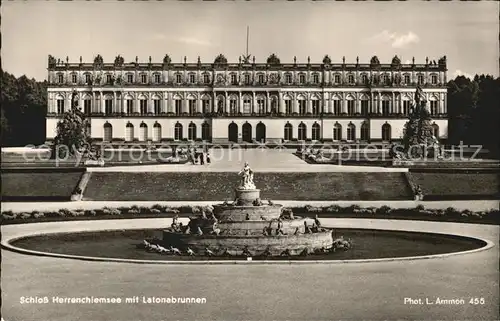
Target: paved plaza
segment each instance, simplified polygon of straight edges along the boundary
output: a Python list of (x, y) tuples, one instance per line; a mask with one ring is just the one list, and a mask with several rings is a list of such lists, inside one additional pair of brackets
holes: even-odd
[[(81, 320), (106, 320), (123, 321), (154, 320), (345, 320), (494, 320), (498, 319), (499, 281), (499, 253), (497, 245), (489, 250), (440, 258), (419, 260), (364, 263), (249, 265), (174, 265), (95, 262), (25, 255), (2, 250), (2, 316), (9, 321), (49, 320), (54, 321)], [(498, 226), (432, 222), (338, 219), (323, 219), (325, 226), (384, 228), (459, 234), (473, 236), (496, 241), (500, 235)], [(101, 229), (138, 228), (166, 226), (170, 223), (168, 219), (65, 222), (2, 226), (3, 239), (38, 232), (42, 229), (48, 232), (85, 230), (97, 227)], [(101, 297), (141, 297), (141, 304), (20, 304), (20, 296)], [(142, 304), (142, 297), (205, 297), (207, 304)], [(434, 301), (437, 297), (444, 299), (465, 298), (467, 305), (404, 305), (404, 298), (427, 298)], [(484, 298), (485, 304), (473, 305), (468, 303), (470, 298)]]
[(209, 151), (211, 163), (203, 165), (181, 164), (176, 165), (170, 164), (100, 167), (94, 167), (87, 170), (92, 171), (117, 172), (235, 172), (240, 170), (247, 161), (255, 172), (404, 172), (409, 170), (405, 168), (396, 168), (369, 166), (348, 166), (325, 164), (309, 164), (299, 157), (293, 154), (294, 151), (289, 149), (270, 149), (266, 148), (258, 149), (246, 149), (242, 148), (234, 149), (220, 149), (216, 148)]

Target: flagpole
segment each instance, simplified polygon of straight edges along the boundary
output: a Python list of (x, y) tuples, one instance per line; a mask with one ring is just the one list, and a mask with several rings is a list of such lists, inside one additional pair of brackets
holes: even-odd
[(246, 41), (247, 39), (246, 44), (246, 55), (248, 58), (248, 54), (249, 38), (249, 26), (247, 26), (247, 37)]

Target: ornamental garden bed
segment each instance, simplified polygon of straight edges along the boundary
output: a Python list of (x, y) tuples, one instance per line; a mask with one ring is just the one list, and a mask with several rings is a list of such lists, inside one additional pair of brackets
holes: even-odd
[[(174, 201), (220, 201), (227, 200), (234, 195), (234, 186), (238, 186), (240, 178), (235, 173), (221, 172), (164, 172), (138, 173), (124, 172), (116, 173), (94, 172), (91, 177), (83, 196), (84, 200), (143, 201), (169, 200)], [(295, 200), (299, 201), (304, 200), (407, 200), (413, 198), (413, 194), (407, 185), (403, 173), (391, 173), (333, 172), (331, 173), (255, 173), (254, 180), (264, 199)]]
[[(378, 219), (415, 220), (473, 223), (500, 225), (500, 210), (479, 211), (460, 210), (450, 207), (446, 209), (427, 209), (420, 205), (414, 208), (391, 208), (387, 206), (362, 208), (356, 205), (342, 207), (337, 205), (329, 206), (307, 206), (284, 208), (283, 213), (292, 211), (295, 215), (324, 218), (345, 218)], [(183, 217), (188, 217), (199, 214), (203, 210), (208, 213), (214, 208), (210, 206), (184, 206), (176, 207), (156, 204), (151, 207), (141, 207), (137, 206), (114, 208), (106, 208), (91, 210), (74, 210), (62, 209), (58, 211), (39, 211), (14, 213), (10, 211), (2, 212), (2, 225), (11, 224), (19, 224), (37, 222), (96, 220), (148, 218), (171, 218), (176, 215)]]

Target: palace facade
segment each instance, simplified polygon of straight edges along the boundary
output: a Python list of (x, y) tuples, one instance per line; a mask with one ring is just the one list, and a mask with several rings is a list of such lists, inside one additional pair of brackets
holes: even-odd
[(73, 93), (78, 106), (90, 120), (87, 130), (96, 141), (117, 142), (159, 143), (169, 141), (200, 140), (216, 143), (241, 142), (325, 141), (370, 142), (388, 142), (400, 139), (412, 105), (416, 86), (420, 85), (427, 99), (427, 107), (433, 119), (435, 136), (442, 140), (447, 139), (446, 56), (434, 61), (427, 58), (424, 64), (416, 64), (414, 60), (404, 65), (396, 55), (389, 64), (382, 64), (375, 55), (369, 63), (361, 63), (334, 62), (326, 55), (321, 63), (299, 62), (283, 63), (274, 53), (263, 63), (257, 63), (249, 56), (240, 58), (238, 63), (230, 63), (221, 53), (212, 63), (190, 62), (173, 63), (167, 54), (160, 63), (135, 61), (126, 63), (120, 55), (111, 63), (105, 63), (99, 54), (92, 63), (71, 63), (48, 56), (48, 97), (47, 140), (56, 137), (56, 126), (63, 113), (71, 108)]

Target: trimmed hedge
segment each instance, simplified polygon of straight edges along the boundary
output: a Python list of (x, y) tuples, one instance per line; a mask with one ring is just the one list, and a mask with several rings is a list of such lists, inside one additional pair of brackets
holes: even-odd
[[(388, 206), (362, 208), (356, 205), (342, 207), (337, 205), (320, 207), (308, 205), (302, 207), (284, 208), (282, 213), (291, 213), (312, 216), (318, 214), (322, 217), (357, 218), (377, 218), (392, 219), (425, 220), (472, 223), (480, 223), (500, 225), (500, 210), (494, 210), (473, 212), (469, 210), (460, 210), (450, 207), (446, 209), (425, 209), (424, 205), (419, 205), (414, 208), (392, 208)], [(57, 211), (38, 212), (40, 211), (14, 213), (10, 211), (2, 212), (2, 224), (28, 223), (32, 222), (69, 220), (74, 219), (144, 218), (153, 217), (171, 217), (177, 214), (181, 215), (198, 214), (203, 210), (208, 213), (212, 212), (213, 206), (182, 206), (178, 207), (166, 206), (157, 204), (151, 207), (141, 207), (137, 206), (114, 208), (105, 207), (101, 209), (91, 210), (75, 210), (61, 209)]]

